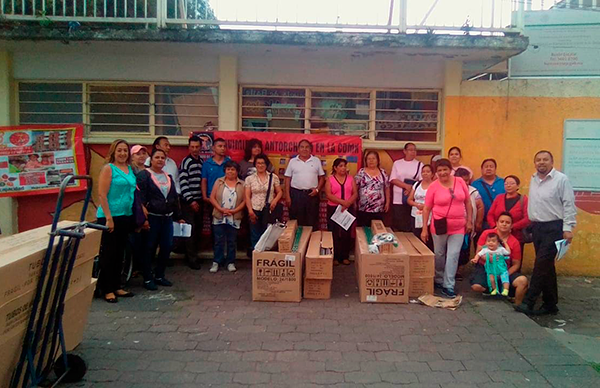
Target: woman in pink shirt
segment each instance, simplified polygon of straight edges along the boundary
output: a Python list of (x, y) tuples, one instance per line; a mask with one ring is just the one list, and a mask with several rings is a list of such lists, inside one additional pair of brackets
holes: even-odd
[[(425, 206), (423, 210), (423, 219), (428, 219), (430, 213), (432, 214), (431, 233), (434, 244), (436, 273), (435, 280), (435, 288), (441, 288), (441, 295), (452, 298), (456, 296), (454, 291), (455, 279), (460, 251), (464, 240), (464, 235), (471, 232), (473, 227), (472, 218), (472, 209), (468, 187), (463, 179), (452, 176), (452, 166), (449, 160), (443, 159), (436, 162), (436, 171), (438, 179), (430, 185), (425, 198)], [(423, 228), (421, 238), (426, 243), (429, 237), (429, 232), (428, 228)], [(447, 230), (442, 230), (443, 226)]]
[(333, 234), (335, 266), (342, 262), (345, 266), (350, 264), (349, 257), (350, 250), (352, 246), (351, 235), (351, 227), (346, 230), (330, 219), (339, 205), (342, 212), (347, 211), (354, 215), (354, 204), (358, 196), (357, 186), (353, 178), (348, 174), (347, 167), (347, 161), (342, 158), (338, 158), (333, 162), (332, 172), (325, 184), (325, 191), (328, 201), (327, 205), (328, 223), (328, 229)]

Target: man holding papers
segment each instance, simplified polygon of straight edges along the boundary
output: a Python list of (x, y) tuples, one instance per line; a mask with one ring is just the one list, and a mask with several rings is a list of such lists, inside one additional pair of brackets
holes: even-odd
[[(558, 252), (556, 242), (563, 239), (570, 244), (574, 236), (572, 231), (576, 224), (576, 212), (574, 192), (566, 175), (553, 168), (553, 155), (548, 151), (538, 151), (534, 158), (536, 173), (532, 176), (529, 194), (528, 213), (533, 229), (533, 240), (536, 257), (529, 289), (522, 304), (515, 307), (517, 311), (530, 315), (557, 314), (557, 310), (558, 294), (555, 261)], [(534, 310), (534, 306), (540, 294), (542, 294), (543, 304), (539, 310)]]
[(338, 158), (333, 162), (332, 172), (325, 184), (325, 191), (328, 201), (327, 205), (328, 215), (328, 230), (332, 232), (334, 245), (334, 265), (341, 263), (346, 265), (350, 265), (349, 256), (350, 250), (352, 246), (351, 239), (351, 226), (355, 219), (354, 215), (352, 214), (354, 205), (358, 195), (356, 183), (352, 177), (348, 175), (347, 166), (347, 161), (342, 158)]

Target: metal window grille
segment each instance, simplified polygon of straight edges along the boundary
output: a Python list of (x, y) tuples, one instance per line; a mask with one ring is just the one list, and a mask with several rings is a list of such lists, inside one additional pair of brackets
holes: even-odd
[(262, 131), (308, 133), (323, 133), (360, 136), (366, 139), (380, 141), (407, 141), (435, 143), (440, 141), (439, 128), (439, 90), (398, 90), (386, 91), (367, 89), (303, 88), (260, 87), (241, 87), (241, 129), (248, 131)]
[(49, 124), (72, 123), (79, 123), (83, 122), (83, 85), (80, 83), (20, 83), (18, 88), (19, 108), (19, 122), (22, 124)]
[(129, 83), (91, 83), (31, 82), (24, 81), (18, 83), (19, 113), (19, 123), (24, 124), (84, 123), (88, 134), (96, 135), (124, 133), (122, 134), (186, 136), (192, 131), (218, 128), (218, 88), (214, 85), (149, 84)]
[(275, 88), (253, 87), (243, 87), (241, 90), (241, 130), (246, 131), (302, 132), (305, 130), (306, 100), (306, 90), (295, 88)]

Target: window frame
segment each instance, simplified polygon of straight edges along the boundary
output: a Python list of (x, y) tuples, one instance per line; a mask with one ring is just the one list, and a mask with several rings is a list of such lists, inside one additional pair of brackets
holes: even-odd
[[(443, 147), (443, 133), (444, 127), (443, 122), (445, 109), (443, 89), (433, 88), (374, 88), (352, 87), (316, 86), (277, 85), (259, 84), (238, 84), (238, 125), (237, 130), (242, 130), (242, 125), (244, 118), (242, 109), (243, 105), (243, 89), (248, 88), (281, 89), (305, 89), (304, 119), (304, 127), (303, 131), (291, 132), (289, 133), (310, 134), (311, 126), (312, 104), (312, 92), (345, 93), (358, 93), (369, 94), (368, 138), (363, 138), (363, 146), (367, 148), (380, 149), (402, 149), (405, 143), (412, 142), (423, 148), (435, 150), (441, 150)], [(405, 141), (397, 140), (376, 140), (377, 104), (377, 92), (415, 92), (436, 93), (438, 98), (436, 132), (436, 141), (423, 141), (409, 140)]]
[[(152, 140), (157, 136), (156, 131), (157, 127), (156, 120), (157, 113), (156, 108), (156, 86), (193, 87), (200, 87), (213, 88), (217, 91), (215, 107), (217, 111), (217, 120), (219, 120), (218, 114), (219, 100), (219, 83), (175, 82), (118, 81), (94, 80), (56, 80), (20, 79), (15, 81), (16, 86), (14, 92), (16, 104), (15, 105), (15, 117), (18, 125), (22, 125), (20, 121), (21, 117), (20, 108), (21, 99), (19, 93), (21, 84), (81, 84), (82, 102), (82, 122), (84, 126), (84, 139), (86, 143), (95, 143), (102, 144), (113, 140), (119, 137), (134, 141), (145, 143)], [(89, 101), (89, 86), (115, 86), (148, 87), (149, 95), (148, 132), (132, 132), (114, 131), (109, 132), (91, 131), (91, 117)], [(184, 135), (168, 135), (175, 140), (184, 140), (188, 137)]]

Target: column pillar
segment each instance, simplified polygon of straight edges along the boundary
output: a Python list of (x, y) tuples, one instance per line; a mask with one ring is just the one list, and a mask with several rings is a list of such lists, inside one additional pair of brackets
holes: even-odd
[[(10, 126), (13, 122), (12, 118), (11, 103), (13, 99), (12, 86), (12, 53), (5, 51), (0, 51), (0, 126)], [(0, 226), (3, 236), (12, 234), (18, 232), (17, 215), (17, 200), (10, 197), (0, 198)]]
[[(454, 145), (456, 139), (460, 130), (458, 113), (459, 109), (463, 66), (462, 61), (451, 61), (445, 61), (444, 68), (444, 85), (442, 94), (443, 102), (443, 114), (440, 116), (443, 118), (441, 135), (442, 137), (442, 155), (446, 157), (447, 148)], [(449, 139), (453, 144), (446, 144)]]
[(240, 128), (238, 124), (239, 118), (238, 83), (238, 66), (237, 57), (232, 55), (221, 55), (219, 58), (219, 105), (218, 109), (219, 115), (219, 131), (236, 131)]

